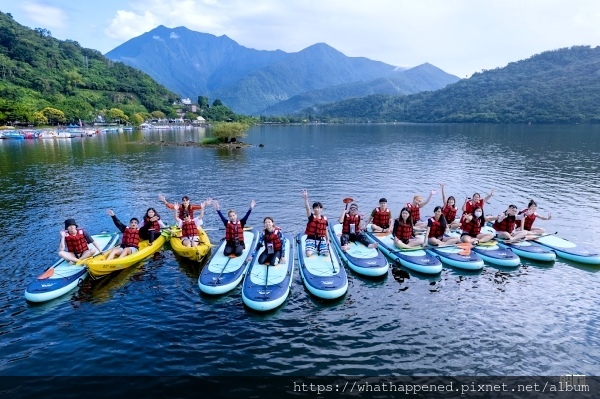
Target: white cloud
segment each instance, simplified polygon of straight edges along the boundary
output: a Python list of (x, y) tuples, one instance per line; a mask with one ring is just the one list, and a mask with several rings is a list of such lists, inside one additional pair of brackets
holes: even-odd
[(44, 27), (54, 28), (63, 29), (67, 23), (68, 16), (64, 10), (60, 8), (32, 1), (24, 1), (20, 6), (27, 16), (28, 18)]
[(176, 32), (171, 32), (169, 37), (172, 39), (178, 39), (180, 36), (175, 33)]
[(192, 30), (217, 35), (226, 35), (246, 47), (268, 50), (280, 49), (289, 52), (299, 51), (315, 43), (324, 42), (349, 56), (362, 56), (394, 65), (412, 66), (427, 62), (462, 77), (483, 69), (492, 69), (546, 50), (581, 44), (600, 45), (600, 2), (592, 0), (510, 0), (484, 2), (477, 0), (422, 0), (408, 1), (371, 0), (367, 2), (350, 2), (346, 0), (296, 0), (292, 2), (275, 0), (161, 0), (136, 0), (128, 3), (128, 10), (118, 10), (106, 31), (109, 36), (125, 41), (150, 30), (161, 24), (171, 28), (184, 26)]

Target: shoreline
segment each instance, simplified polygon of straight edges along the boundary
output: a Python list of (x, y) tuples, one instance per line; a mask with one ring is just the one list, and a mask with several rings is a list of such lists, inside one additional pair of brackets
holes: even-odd
[(232, 149), (253, 147), (253, 145), (247, 143), (241, 142), (226, 143), (206, 144), (195, 142), (187, 141), (189, 142), (184, 142), (150, 141), (143, 140), (127, 143), (130, 144), (143, 144), (148, 145), (171, 146), (188, 147), (211, 148), (225, 148)]

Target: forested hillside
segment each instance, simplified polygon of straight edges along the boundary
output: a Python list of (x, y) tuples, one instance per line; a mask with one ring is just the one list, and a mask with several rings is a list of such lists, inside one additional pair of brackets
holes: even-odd
[(505, 67), (474, 74), (471, 78), (462, 80), (439, 90), (411, 95), (404, 97), (376, 95), (333, 103), (319, 107), (306, 108), (301, 114), (327, 121), (469, 122), (510, 123), (600, 123), (600, 47), (575, 46), (542, 53), (521, 61), (510, 63)]
[(99, 51), (83, 48), (75, 41), (67, 40), (63, 41), (53, 38), (48, 30), (38, 28), (30, 29), (15, 22), (10, 14), (0, 13), (0, 125), (7, 122), (52, 123), (53, 116), (47, 112), (41, 112), (48, 107), (61, 111), (65, 116), (58, 121), (90, 121), (102, 114), (108, 119), (116, 119), (122, 114), (114, 110), (120, 110), (130, 120), (139, 120), (143, 115), (153, 111), (159, 111), (168, 115), (174, 113), (171, 105), (178, 96), (155, 82), (146, 74), (119, 62), (112, 61), (104, 57)]

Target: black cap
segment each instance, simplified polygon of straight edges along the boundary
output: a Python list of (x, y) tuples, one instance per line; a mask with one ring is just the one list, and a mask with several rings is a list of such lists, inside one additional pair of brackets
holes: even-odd
[(75, 219), (66, 219), (64, 223), (65, 225), (65, 229), (68, 229), (69, 226), (74, 225), (77, 227), (78, 227), (76, 222)]
[(379, 201), (380, 203), (383, 202), (387, 203), (388, 202), (386, 198), (381, 198)]

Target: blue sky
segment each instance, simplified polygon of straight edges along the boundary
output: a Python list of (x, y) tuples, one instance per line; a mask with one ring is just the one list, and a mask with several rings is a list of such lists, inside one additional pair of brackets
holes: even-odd
[(55, 38), (77, 40), (82, 46), (93, 48), (105, 53), (128, 40), (161, 25), (169, 27), (185, 26), (190, 29), (219, 36), (226, 35), (243, 46), (263, 50), (299, 51), (313, 44), (323, 42), (350, 56), (362, 56), (394, 65), (409, 67), (428, 62), (460, 77), (465, 77), (484, 69), (493, 69), (544, 51), (576, 45), (600, 46), (600, 0), (371, 0), (367, 1), (339, 0), (129, 0), (0, 0), (0, 11), (11, 13), (16, 21), (26, 26), (47, 28)]

